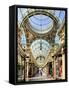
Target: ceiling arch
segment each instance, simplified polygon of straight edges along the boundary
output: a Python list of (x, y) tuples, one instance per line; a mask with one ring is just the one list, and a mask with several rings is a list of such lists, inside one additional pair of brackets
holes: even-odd
[(41, 39), (37, 39), (39, 40), (35, 40), (31, 45), (31, 47), (32, 55), (33, 55), (35, 59), (40, 56), (44, 56), (46, 58), (51, 48), (50, 44), (45, 40)]

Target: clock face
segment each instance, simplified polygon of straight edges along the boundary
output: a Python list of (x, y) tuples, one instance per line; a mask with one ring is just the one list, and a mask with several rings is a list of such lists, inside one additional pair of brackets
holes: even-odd
[(34, 59), (35, 64), (40, 67), (43, 67), (45, 65), (47, 56), (48, 56), (49, 52), (51, 47), (47, 41), (40, 39), (35, 41), (34, 41), (31, 46), (32, 55)]

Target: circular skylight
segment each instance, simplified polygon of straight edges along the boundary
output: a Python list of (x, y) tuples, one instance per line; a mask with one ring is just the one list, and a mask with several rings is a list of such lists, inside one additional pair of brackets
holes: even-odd
[(53, 28), (53, 20), (48, 16), (46, 16), (41, 14), (39, 15), (34, 15), (29, 18), (29, 22), (30, 26), (34, 32), (41, 34), (47, 33), (49, 31)]

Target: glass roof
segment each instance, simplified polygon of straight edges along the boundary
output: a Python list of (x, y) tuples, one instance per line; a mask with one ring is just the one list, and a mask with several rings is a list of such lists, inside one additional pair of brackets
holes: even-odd
[[(49, 17), (42, 14), (38, 14), (37, 16), (36, 13), (33, 15), (34, 16), (28, 17), (29, 23), (31, 24), (29, 25), (33, 31), (37, 33), (45, 33), (51, 30), (53, 26), (53, 20)], [(18, 8), (18, 24), (21, 24), (22, 21), (22, 22), (25, 16), (27, 16), (30, 12), (34, 11), (35, 12), (37, 9), (30, 9), (30, 8)], [(49, 13), (51, 13), (54, 17), (57, 17), (58, 21), (59, 24), (61, 25), (64, 22), (64, 19), (65, 19), (65, 11), (64, 10), (48, 10)], [(46, 10), (44, 9), (44, 11)], [(41, 10), (41, 9), (38, 9)], [(51, 11), (53, 11), (51, 12)], [(43, 10), (43, 9), (42, 9)], [(46, 11), (47, 11), (47, 10)], [(53, 13), (52, 12), (53, 12)]]
[(21, 38), (21, 42), (24, 47), (26, 44), (26, 37), (24, 32)]
[(65, 11), (55, 10), (55, 16), (58, 17), (58, 18), (62, 23), (65, 18)]
[(60, 37), (56, 34), (55, 38), (55, 42), (56, 44), (60, 44), (61, 40), (60, 42)]
[[(51, 30), (53, 26), (53, 21), (50, 17), (43, 15), (35, 15), (29, 18), (29, 20), (30, 24), (32, 28), (32, 30), (33, 30), (38, 33), (45, 33)], [(58, 18), (56, 19), (58, 19), (60, 24), (63, 23), (63, 22), (65, 18), (65, 11), (55, 10), (54, 12), (56, 13), (52, 14), (56, 17)]]
[(30, 25), (34, 28), (31, 29), (35, 30), (35, 32), (41, 33), (45, 33), (52, 29), (53, 25), (53, 21), (50, 17), (43, 15), (35, 15), (29, 18)]
[(28, 16), (27, 8), (18, 8), (18, 24), (21, 24), (22, 21), (27, 14)]
[(49, 52), (51, 47), (49, 43), (45, 40), (41, 39), (37, 40), (35, 40), (31, 45), (31, 47), (32, 53), (35, 59), (40, 56), (44, 56), (46, 58)]

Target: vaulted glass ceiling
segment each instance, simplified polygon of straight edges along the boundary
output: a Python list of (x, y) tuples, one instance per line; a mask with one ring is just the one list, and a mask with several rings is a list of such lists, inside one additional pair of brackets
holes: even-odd
[(64, 22), (65, 18), (65, 11), (57, 10), (56, 9), (54, 15), (59, 19), (61, 23)]
[(32, 53), (35, 59), (38, 57), (42, 56), (46, 58), (51, 48), (50, 44), (45, 40), (41, 39), (37, 40), (35, 40), (31, 45), (31, 47)]
[(26, 37), (24, 32), (21, 38), (21, 42), (24, 47), (26, 44)]
[(53, 25), (53, 21), (50, 17), (43, 15), (39, 14), (41, 15), (35, 15), (29, 18), (29, 22), (32, 27), (33, 30), (35, 30), (35, 32), (40, 33), (45, 33), (52, 29)]
[[(28, 18), (29, 23), (31, 28), (34, 32), (38, 33), (42, 34), (40, 33), (45, 33), (51, 30), (53, 26), (53, 20), (48, 16), (44, 16), (46, 15), (40, 14), (36, 15), (36, 14), (35, 10), (36, 11), (39, 10), (37, 11), (42, 10), (42, 9), (37, 10), (39, 9), (37, 9), (23, 8), (18, 8), (18, 23), (21, 24), (22, 23), (24, 18), (27, 16)], [(49, 10), (43, 9), (45, 11), (45, 10), (50, 13), (55, 17), (58, 19), (59, 27), (64, 23), (65, 19), (65, 11), (61, 10)], [(34, 16), (28, 17), (28, 14), (31, 12), (35, 12), (35, 14), (32, 15)]]

